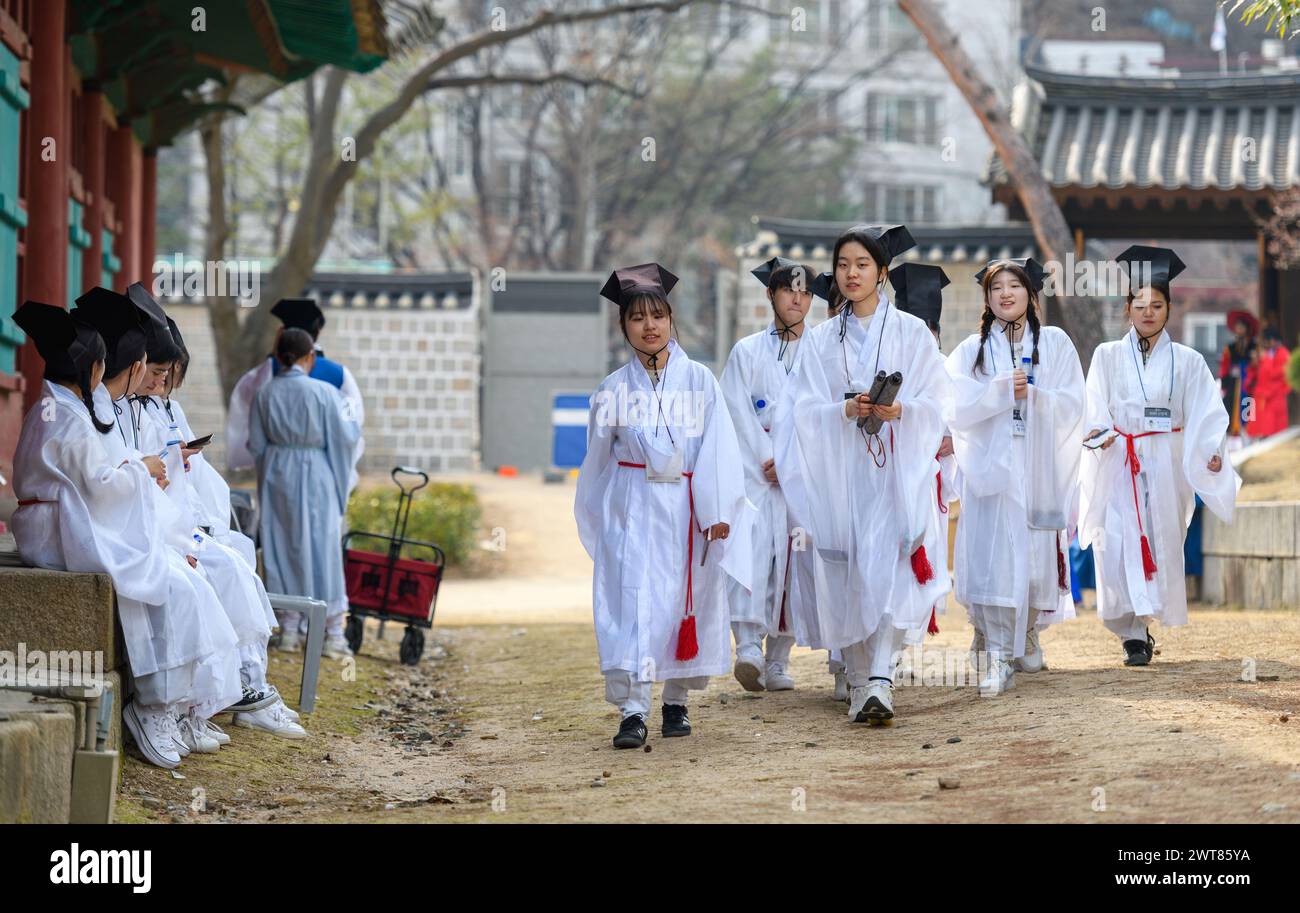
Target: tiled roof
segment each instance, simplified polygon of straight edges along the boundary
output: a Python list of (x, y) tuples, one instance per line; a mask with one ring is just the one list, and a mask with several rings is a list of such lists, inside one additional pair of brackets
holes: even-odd
[[(998, 225), (962, 226), (907, 226), (917, 242), (916, 247), (902, 255), (904, 261), (949, 262), (982, 262), (997, 258), (1038, 256), (1038, 249), (1030, 226), (1022, 221)], [(777, 255), (798, 259), (827, 260), (835, 239), (854, 223), (824, 222), (759, 217), (756, 240), (739, 248), (739, 256), (766, 258)]]
[[(1248, 190), (1286, 189), (1300, 184), (1300, 74), (1172, 78), (1119, 78), (1072, 75), (1027, 68), (1028, 80), (1017, 88), (1012, 107), (1012, 122), (1028, 139), (1048, 181), (1055, 187)], [(995, 154), (990, 163), (989, 178), (994, 183), (1006, 182), (1006, 172)]]

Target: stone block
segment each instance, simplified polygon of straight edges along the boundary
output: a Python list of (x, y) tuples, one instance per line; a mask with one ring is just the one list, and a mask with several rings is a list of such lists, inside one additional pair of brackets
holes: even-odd
[(68, 572), (5, 566), (0, 568), (0, 648), (14, 651), (21, 642), (28, 650), (57, 651), (102, 651), (104, 670), (117, 668), (125, 659), (116, 622), (115, 599), (108, 575)]

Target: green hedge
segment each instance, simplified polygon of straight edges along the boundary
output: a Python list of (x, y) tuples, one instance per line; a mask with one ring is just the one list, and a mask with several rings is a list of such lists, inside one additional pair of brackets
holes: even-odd
[[(444, 550), (448, 566), (464, 564), (475, 547), (481, 520), (481, 511), (476, 492), (468, 485), (434, 482), (415, 493), (406, 534), (406, 538), (434, 543)], [(348, 530), (370, 532), (388, 536), (392, 530), (399, 492), (394, 485), (360, 485), (350, 499), (348, 510)], [(407, 548), (403, 554), (416, 558), (427, 558), (428, 550)], [(362, 539), (355, 544), (365, 550), (378, 550), (379, 543)]]

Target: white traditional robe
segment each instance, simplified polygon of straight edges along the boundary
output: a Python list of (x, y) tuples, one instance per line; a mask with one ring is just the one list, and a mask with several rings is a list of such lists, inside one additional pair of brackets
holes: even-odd
[[(952, 391), (942, 358), (926, 323), (894, 307), (882, 293), (868, 324), (849, 313), (844, 341), (840, 341), (841, 318), (828, 320), (803, 334), (799, 366), (788, 403), (793, 420), (776, 425), (776, 466), (787, 501), (801, 526), (809, 530), (815, 551), (817, 627), (811, 646), (836, 649), (867, 641), (887, 613), (903, 633), (927, 627), (934, 603), (950, 590), (950, 577), (940, 559), (944, 552), (935, 500), (936, 455), (944, 433), (943, 412)], [(878, 370), (902, 373), (902, 385), (894, 401), (903, 405), (901, 419), (884, 423), (877, 446), (884, 448), (884, 466), (877, 465), (855, 420), (845, 416), (845, 392), (868, 392)], [(922, 586), (913, 570), (912, 555), (923, 546), (932, 569), (932, 577)]]
[[(726, 593), (728, 577), (747, 589), (751, 586), (751, 530), (754, 509), (746, 500), (741, 457), (732, 421), (712, 373), (671, 340), (657, 398), (646, 369), (638, 358), (606, 377), (594, 395), (589, 419), (587, 452), (580, 470), (575, 497), (575, 515), (582, 543), (594, 561), (593, 608), (601, 671), (624, 671), (640, 681), (660, 681), (723, 674), (730, 670), (731, 645)], [(676, 658), (678, 637), (685, 615), (688, 578), (696, 623), (698, 655), (683, 662)], [(620, 461), (664, 469), (671, 461), (675, 446), (681, 454), (681, 469), (694, 475), (675, 482), (649, 482), (646, 469), (619, 466)], [(720, 522), (730, 524), (729, 538), (711, 542), (706, 556), (703, 531)]]
[[(719, 383), (735, 428), (741, 454), (747, 498), (757, 511), (751, 536), (752, 548), (751, 590), (732, 582), (728, 594), (731, 622), (761, 624), (769, 636), (791, 636), (803, 643), (809, 643), (808, 625), (801, 621), (815, 611), (812, 578), (812, 551), (806, 536), (798, 540), (799, 550), (790, 536), (796, 525), (789, 513), (781, 485), (768, 482), (761, 465), (773, 457), (772, 430), (783, 398), (787, 397), (802, 348), (799, 338), (789, 341), (794, 348), (790, 374), (785, 361), (778, 358), (780, 339), (774, 334), (775, 324), (768, 324), (768, 328), (738, 341), (731, 352)], [(781, 628), (783, 605), (785, 610), (785, 629)], [(800, 572), (807, 581), (800, 587)]]
[[(260, 365), (247, 371), (238, 381), (228, 404), (226, 428), (227, 468), (232, 471), (250, 470), (256, 468), (256, 459), (249, 446), (251, 413), (258, 392), (272, 377), (273, 359), (268, 357)], [(340, 365), (343, 373), (342, 385), (338, 389), (348, 407), (347, 417), (355, 421), (360, 429), (364, 429), (365, 419), (364, 401), (352, 372), (344, 365)], [(364, 436), (358, 435), (354, 449), (348, 494), (354, 490), (359, 480), (358, 466), (365, 449)]]
[[(256, 568), (256, 555), (254, 542), (248, 536), (230, 527), (231, 511), (230, 487), (217, 470), (206, 458), (202, 451), (190, 457), (189, 483), (198, 500), (198, 509), (201, 519), (199, 525), (211, 528), (213, 538), (238, 552), (252, 567)], [(176, 398), (172, 397), (170, 402), (177, 425), (185, 441), (194, 440), (197, 436), (187, 419), (183, 408)]]
[[(1025, 415), (1026, 434), (1013, 434), (1014, 368), (1005, 330), (995, 323), (983, 345), (977, 333), (966, 338), (946, 359), (955, 392), (949, 417), (961, 479), (961, 511), (954, 550), (955, 597), (963, 605), (1015, 608), (1016, 616), (1013, 656), (1023, 656), (1030, 609), (1037, 610), (1037, 628), (1074, 616), (1066, 559), (1078, 513), (1078, 471), (1085, 397), (1084, 379), (1077, 352), (1067, 335), (1057, 327), (1041, 327), (1038, 345), (1039, 364), (1030, 369), (1034, 379), (1020, 405)], [(1050, 504), (1059, 505), (1063, 526), (1058, 529), (1030, 528), (1031, 489), (1033, 485)], [(1030, 441), (1041, 441), (1034, 451), (1053, 457), (1044, 471), (1030, 455)], [(1027, 327), (1019, 348), (1028, 358), (1034, 343)], [(977, 374), (971, 370), (982, 347), (985, 361)]]
[(210, 523), (203, 502), (191, 481), (197, 456), (191, 458), (191, 470), (185, 468), (180, 448), (189, 439), (179, 427), (175, 405), (170, 416), (161, 397), (149, 397), (139, 402), (139, 438), (143, 451), (158, 454), (164, 461), (169, 482), (166, 494), (176, 506), (182, 526), (195, 538), (199, 566), (216, 592), (236, 634), (241, 647), (251, 646), (264, 648), (276, 623), (265, 589), (252, 564), (236, 550), (197, 528)]
[[(1101, 344), (1094, 353), (1087, 379), (1087, 415), (1083, 433), (1112, 428), (1130, 434), (1143, 434), (1146, 407), (1168, 408), (1177, 431), (1138, 438), (1132, 442), (1141, 469), (1136, 480), (1131, 474), (1125, 437), (1121, 437), (1105, 450), (1085, 451), (1081, 471), (1080, 545), (1093, 545), (1096, 558), (1098, 607), (1101, 618), (1114, 619), (1130, 614), (1156, 617), (1166, 626), (1187, 623), (1183, 544), (1195, 506), (1195, 494), (1225, 523), (1231, 523), (1241, 480), (1227, 459), (1224, 443), (1228, 422), (1218, 385), (1203, 357), (1195, 350), (1174, 342), (1162, 331), (1143, 366), (1135, 330), (1119, 340)], [(1147, 536), (1157, 569), (1151, 580), (1145, 579), (1134, 495), (1135, 482), (1139, 504), (1143, 504), (1142, 530)], [(1223, 465), (1218, 473), (1211, 472), (1206, 464), (1218, 453)]]
[[(193, 706), (206, 717), (241, 699), (235, 635), (206, 579), (186, 562), (181, 552), (164, 544), (159, 525), (170, 506), (142, 463), (122, 457), (122, 447), (108, 447), (119, 437), (116, 429), (101, 435), (79, 397), (59, 385), (44, 382), (41, 398), (25, 418), (15, 457), (14, 493), (22, 503), (12, 517), (13, 531), (24, 563), (34, 566), (78, 572), (106, 573), (113, 581), (129, 665), (144, 704)], [(95, 401), (100, 421), (108, 421), (113, 413), (106, 394)]]

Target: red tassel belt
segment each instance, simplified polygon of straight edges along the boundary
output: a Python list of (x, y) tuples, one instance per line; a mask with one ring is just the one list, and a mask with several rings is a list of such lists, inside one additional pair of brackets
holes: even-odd
[(1144, 571), (1147, 580), (1151, 580), (1157, 570), (1147, 537), (1143, 528), (1139, 500), (1136, 487), (1136, 480), (1141, 468), (1134, 442), (1140, 438), (1160, 434), (1182, 432), (1181, 427), (1171, 429), (1171, 432), (1151, 431), (1134, 434), (1127, 433), (1117, 428), (1113, 429), (1126, 440), (1126, 454), (1125, 461), (1129, 468), (1131, 485), (1139, 532)]
[[(698, 644), (696, 635), (693, 605), (693, 544), (696, 527), (696, 517), (693, 500), (692, 472), (683, 471), (682, 475), (687, 478), (690, 513), (688, 524), (688, 548), (684, 616), (679, 632), (678, 640), (675, 656), (680, 661), (692, 660), (698, 653)], [(646, 464), (619, 460), (617, 465), (628, 468), (645, 469)]]

